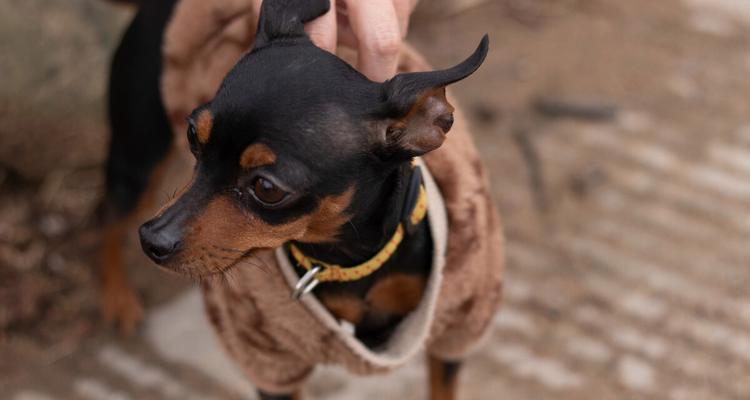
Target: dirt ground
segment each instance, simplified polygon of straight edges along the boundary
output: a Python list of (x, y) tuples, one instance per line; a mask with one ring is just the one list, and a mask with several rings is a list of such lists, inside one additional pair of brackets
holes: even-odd
[[(750, 156), (750, 5), (746, 0), (505, 0), (465, 2), (476, 6), (423, 11), (415, 17), (409, 39), (437, 67), (452, 65), (470, 52), (485, 31), (491, 35), (491, 53), (481, 70), (453, 90), (473, 124), (476, 141), (491, 173), (494, 195), (504, 220), (508, 251), (505, 303), (487, 345), (468, 361), (461, 388), (463, 399), (749, 399), (750, 393)], [(56, 6), (40, 14), (41, 1), (13, 0), (0, 4), (0, 15), (15, 15), (0, 31), (4, 47), (20, 55), (0, 62), (1, 75), (13, 78), (0, 94), (0, 399), (115, 399), (254, 398), (249, 386), (224, 358), (202, 316), (199, 296), (191, 284), (153, 269), (132, 243), (128, 255), (130, 271), (149, 313), (136, 337), (122, 339), (98, 320), (93, 271), (97, 235), (92, 218), (102, 183), (101, 165), (106, 139), (102, 101), (108, 54), (129, 14), (127, 9), (80, 0), (69, 3), (78, 13)], [(392, 376), (352, 379), (336, 369), (323, 368), (307, 389), (312, 399), (424, 399), (424, 369), (419, 359)], [(49, 60), (36, 65), (17, 32), (37, 38)], [(30, 27), (36, 12), (43, 17), (42, 33)], [(88, 22), (80, 33), (59, 36), (67, 28)], [(68, 50), (61, 52), (51, 41), (58, 36)]]

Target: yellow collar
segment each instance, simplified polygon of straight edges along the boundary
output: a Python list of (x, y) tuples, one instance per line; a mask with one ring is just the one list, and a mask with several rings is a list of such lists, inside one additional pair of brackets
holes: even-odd
[[(305, 255), (298, 247), (293, 244), (289, 244), (289, 248), (292, 255), (299, 265), (308, 271), (317, 266), (322, 267), (321, 271), (315, 274), (314, 279), (320, 282), (333, 281), (340, 282), (344, 282), (357, 280), (367, 276), (378, 270), (382, 265), (386, 263), (399, 246), (403, 239), (405, 231), (403, 222), (398, 224), (395, 232), (391, 238), (381, 250), (372, 258), (358, 265), (350, 267), (344, 267), (324, 262)], [(411, 225), (416, 225), (424, 219), (427, 211), (427, 199), (424, 184), (420, 184), (417, 200), (409, 217)]]

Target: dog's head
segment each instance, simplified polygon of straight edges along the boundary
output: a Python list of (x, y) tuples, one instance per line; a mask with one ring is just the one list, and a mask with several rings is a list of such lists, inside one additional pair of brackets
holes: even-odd
[(195, 110), (189, 119), (188, 139), (197, 161), (192, 181), (180, 195), (140, 228), (141, 243), (147, 255), (162, 266), (193, 276), (205, 276), (224, 271), (253, 249), (277, 247), (290, 240), (306, 242), (334, 242), (340, 227), (359, 209), (370, 206), (382, 184), (396, 167), (441, 146), (453, 122), (452, 107), (445, 98), (445, 86), (468, 76), (479, 67), (487, 53), (488, 41), (485, 35), (477, 49), (467, 60), (447, 70), (401, 74), (384, 83), (372, 82), (336, 56), (314, 46), (304, 32), (302, 24), (325, 13), (329, 7), (328, 0), (265, 0), (262, 6), (255, 46), (227, 75), (213, 100)]

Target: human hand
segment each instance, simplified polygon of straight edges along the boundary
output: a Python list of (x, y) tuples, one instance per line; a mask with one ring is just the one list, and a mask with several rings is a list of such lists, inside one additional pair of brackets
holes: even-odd
[[(330, 0), (331, 8), (327, 13), (306, 25), (305, 30), (316, 45), (330, 52), (334, 52), (338, 44), (356, 49), (358, 54), (357, 69), (372, 80), (381, 82), (393, 76), (396, 72), (400, 45), (407, 32), (410, 15), (419, 0)], [(262, 0), (253, 0), (257, 16)]]

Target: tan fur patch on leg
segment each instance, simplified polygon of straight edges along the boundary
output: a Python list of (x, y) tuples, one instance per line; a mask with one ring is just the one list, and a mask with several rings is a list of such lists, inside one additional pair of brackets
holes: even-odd
[(102, 314), (107, 322), (119, 325), (120, 332), (127, 336), (132, 335), (143, 316), (143, 310), (137, 296), (127, 278), (124, 268), (122, 257), (122, 249), (127, 223), (121, 223), (108, 226), (104, 229), (101, 248), (100, 287), (100, 305)]
[(127, 233), (135, 227), (148, 208), (154, 204), (155, 200), (156, 190), (164, 176), (168, 165), (175, 155), (171, 150), (153, 169), (147, 185), (140, 197), (135, 209), (118, 221), (104, 226), (102, 232), (100, 247), (99, 271), (100, 307), (105, 320), (111, 323), (116, 323), (124, 335), (132, 335), (143, 316), (143, 310), (139, 300), (128, 279), (123, 258), (123, 248)]
[(429, 356), (428, 362), (429, 366), (430, 400), (455, 400), (457, 392), (457, 383), (456, 370), (450, 371), (446, 371), (446, 364), (441, 360), (433, 356)]
[(385, 277), (377, 282), (368, 292), (366, 298), (367, 302), (372, 309), (379, 312), (400, 315), (404, 315), (414, 310), (422, 299), (426, 283), (424, 277), (399, 273), (395, 273)]
[(351, 295), (328, 293), (321, 293), (320, 298), (321, 301), (330, 312), (339, 319), (342, 319), (356, 325), (362, 320), (366, 310), (366, 306), (364, 301)]

